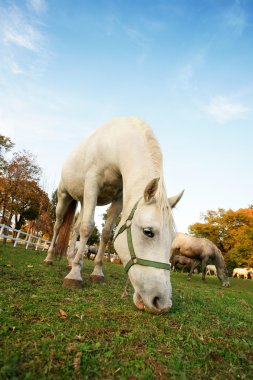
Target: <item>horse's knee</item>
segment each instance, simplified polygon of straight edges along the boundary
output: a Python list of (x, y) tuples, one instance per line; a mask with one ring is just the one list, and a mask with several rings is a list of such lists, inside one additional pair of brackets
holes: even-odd
[(89, 237), (93, 230), (95, 226), (95, 222), (94, 221), (90, 221), (88, 222), (82, 222), (81, 226), (80, 227), (80, 236), (87, 238)]
[(104, 227), (102, 231), (101, 239), (103, 242), (107, 242), (109, 240), (111, 232), (111, 228), (108, 228)]

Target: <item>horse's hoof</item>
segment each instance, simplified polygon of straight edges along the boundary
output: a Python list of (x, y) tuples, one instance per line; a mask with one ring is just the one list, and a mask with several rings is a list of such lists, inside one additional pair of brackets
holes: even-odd
[(103, 282), (105, 281), (104, 276), (94, 275), (90, 275), (90, 280), (94, 282)]
[(65, 278), (63, 282), (63, 286), (65, 287), (72, 288), (70, 287), (75, 288), (81, 288), (83, 284), (83, 281), (81, 280)]
[(70, 269), (71, 270), (72, 269), (72, 265), (68, 264), (66, 265), (66, 269)]
[(47, 265), (53, 265), (53, 262), (52, 261), (44, 260), (43, 262)]

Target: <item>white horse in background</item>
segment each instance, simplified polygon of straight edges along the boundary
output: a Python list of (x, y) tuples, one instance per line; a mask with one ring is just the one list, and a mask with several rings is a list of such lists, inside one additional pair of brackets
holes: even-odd
[(82, 286), (81, 268), (83, 264), (84, 248), (94, 227), (94, 213), (96, 205), (105, 205), (111, 203), (103, 230), (94, 268), (90, 278), (94, 280), (103, 280), (102, 263), (106, 246), (116, 218), (122, 212), (121, 221), (116, 231), (114, 245), (134, 288), (134, 302), (138, 309), (146, 308), (153, 313), (159, 314), (168, 310), (172, 304), (172, 293), (170, 279), (170, 268), (168, 252), (174, 237), (174, 227), (171, 209), (179, 200), (183, 193), (169, 199), (166, 194), (163, 176), (161, 149), (149, 126), (138, 118), (125, 118), (115, 119), (97, 130), (89, 137), (77, 146), (64, 164), (58, 189), (58, 203), (56, 209), (56, 219), (52, 241), (45, 262), (52, 263), (54, 252), (58, 251), (61, 255), (65, 253), (69, 238), (69, 231), (75, 212), (77, 201), (81, 203), (81, 214), (74, 226), (74, 233), (80, 234), (80, 242), (78, 252), (70, 258), (72, 268), (64, 280), (64, 286)]
[(239, 278), (242, 276), (245, 279), (249, 278), (248, 277), (248, 273), (250, 270), (250, 268), (234, 268), (233, 271), (233, 275), (231, 276)]
[(213, 275), (217, 276), (217, 270), (215, 266), (216, 265), (207, 265), (206, 268), (206, 275)]

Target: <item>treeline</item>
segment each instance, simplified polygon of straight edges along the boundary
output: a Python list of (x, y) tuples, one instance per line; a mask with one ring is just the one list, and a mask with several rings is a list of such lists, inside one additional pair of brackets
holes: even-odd
[(10, 138), (0, 135), (0, 223), (12, 226), (14, 223), (14, 228), (23, 230), (30, 233), (49, 239), (52, 234), (52, 230), (55, 217), (56, 197), (55, 192), (50, 199), (47, 193), (40, 184), (42, 171), (36, 161), (36, 157), (31, 153), (25, 150), (17, 152), (10, 153), (15, 145)]

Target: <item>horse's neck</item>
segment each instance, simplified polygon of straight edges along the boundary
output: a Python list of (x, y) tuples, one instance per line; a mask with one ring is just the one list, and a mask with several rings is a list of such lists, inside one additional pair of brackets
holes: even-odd
[(214, 263), (215, 261), (215, 266), (221, 268), (225, 267), (225, 262), (222, 254), (220, 250), (216, 247), (215, 248), (215, 256)]
[[(160, 179), (159, 183), (160, 193), (165, 192), (162, 173), (161, 169), (157, 167), (153, 164), (151, 159), (149, 163), (143, 159), (138, 162), (134, 161), (135, 162), (128, 161), (127, 168), (122, 169), (123, 187), (123, 215), (129, 213), (129, 212), (137, 201), (143, 196), (145, 188), (152, 179), (159, 177)], [(142, 163), (145, 162), (145, 165)]]

